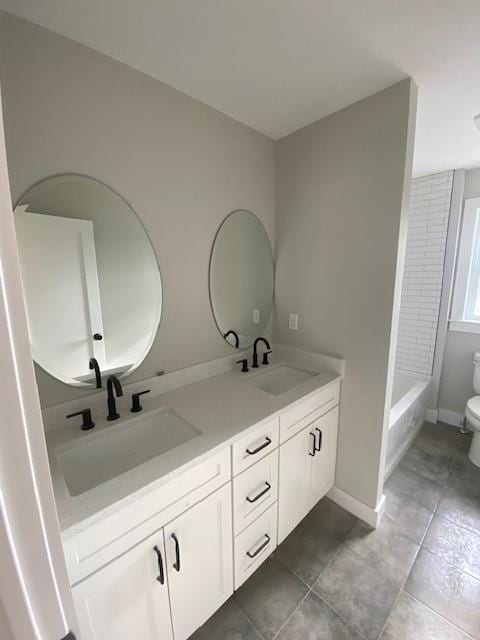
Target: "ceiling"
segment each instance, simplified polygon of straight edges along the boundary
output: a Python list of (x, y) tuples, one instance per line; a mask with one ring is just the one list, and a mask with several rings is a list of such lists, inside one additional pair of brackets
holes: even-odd
[(0, 0), (4, 9), (84, 44), (146, 73), (238, 120), (276, 139), (411, 75), (419, 85), (419, 96), (414, 172), (419, 175), (452, 168), (480, 166), (480, 133), (473, 124), (473, 117), (480, 112), (480, 0)]

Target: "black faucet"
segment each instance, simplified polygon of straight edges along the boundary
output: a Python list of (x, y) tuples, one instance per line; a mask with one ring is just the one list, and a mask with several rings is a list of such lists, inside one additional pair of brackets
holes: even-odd
[(95, 371), (96, 387), (98, 389), (102, 388), (102, 381), (100, 368), (98, 362), (95, 358), (91, 358), (89, 362), (89, 369)]
[(107, 380), (107, 401), (108, 411), (107, 420), (112, 421), (118, 419), (120, 416), (116, 409), (116, 405), (114, 391), (115, 390), (117, 397), (123, 396), (123, 390), (119, 380), (115, 375), (110, 375)]
[(224, 338), (227, 339), (229, 335), (233, 335), (235, 339), (235, 347), (238, 348), (239, 348), (239, 337), (237, 333), (233, 330), (229, 330), (224, 334)]
[(262, 337), (257, 337), (254, 343), (253, 352), (252, 368), (258, 368), (258, 361), (257, 346), (259, 342), (263, 342), (266, 347), (267, 351), (263, 355), (262, 364), (268, 364), (268, 354), (271, 353), (271, 347), (269, 343), (266, 339)]

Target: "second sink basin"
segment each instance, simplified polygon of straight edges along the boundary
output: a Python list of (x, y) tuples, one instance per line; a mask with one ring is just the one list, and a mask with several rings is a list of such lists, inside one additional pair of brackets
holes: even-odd
[(117, 425), (113, 425), (104, 433), (97, 434), (86, 441), (61, 452), (54, 452), (71, 496), (77, 496), (111, 479), (173, 449), (202, 433), (170, 409), (160, 409)]
[(281, 365), (256, 375), (249, 382), (257, 388), (273, 395), (279, 395), (316, 376), (316, 374), (305, 371), (286, 365)]

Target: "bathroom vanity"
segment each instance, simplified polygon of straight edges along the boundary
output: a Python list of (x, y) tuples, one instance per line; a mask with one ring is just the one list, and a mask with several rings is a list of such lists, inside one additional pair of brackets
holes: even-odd
[[(207, 378), (211, 362), (195, 374), (201, 379), (185, 386), (177, 373), (148, 381), (159, 388), (142, 402), (144, 409), (137, 417), (127, 411), (129, 398), (123, 398), (122, 417), (114, 423), (99, 420), (92, 431), (82, 432), (78, 425), (61, 425), (64, 413), (77, 406), (59, 406), (45, 411), (51, 468), (69, 577), (84, 640), (134, 637), (185, 640), (252, 574), (334, 484), (340, 388), (343, 361), (278, 346), (278, 361), (253, 373), (241, 373), (227, 358), (215, 364), (231, 370)], [(157, 450), (155, 429), (164, 430), (166, 424), (184, 441), (170, 440), (170, 450)], [(103, 410), (104, 396), (97, 393), (88, 399), (96, 414)], [(105, 477), (98, 473), (95, 451), (105, 463)], [(192, 372), (183, 371), (183, 379), (187, 381)], [(125, 471), (125, 464), (137, 465)], [(176, 383), (178, 388), (163, 391)]]
[(209, 293), (216, 339), (227, 356), (201, 364), (127, 384), (124, 380), (140, 366), (154, 343), (162, 339), (159, 325), (163, 307), (162, 280), (153, 247), (137, 215), (122, 197), (102, 183), (84, 176), (69, 174), (51, 177), (31, 187), (16, 206), (15, 215), (33, 355), (42, 376), (48, 374), (61, 384), (74, 388), (67, 402), (56, 402), (43, 411), (51, 473), (68, 575), (83, 640), (170, 640), (186, 640), (238, 589), (333, 486), (335, 478), (340, 389), (344, 360), (269, 342), (275, 273), (269, 236), (259, 219), (250, 211), (236, 210), (226, 216), (213, 238), (209, 267)]

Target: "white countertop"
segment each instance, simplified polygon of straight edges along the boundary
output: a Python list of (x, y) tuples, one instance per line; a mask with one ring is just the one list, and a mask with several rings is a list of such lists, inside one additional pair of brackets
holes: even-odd
[[(76, 534), (142, 496), (147, 494), (236, 440), (250, 428), (281, 413), (284, 408), (302, 400), (319, 389), (335, 383), (342, 378), (343, 362), (339, 359), (338, 371), (326, 371), (315, 365), (322, 365), (326, 359), (309, 354), (296, 362), (290, 357), (248, 374), (242, 373), (237, 368), (160, 394), (142, 396), (143, 411), (138, 417), (160, 407), (166, 407), (174, 411), (202, 433), (169, 451), (140, 465), (77, 496), (70, 496), (55, 456), (55, 451), (64, 450), (88, 439), (92, 440), (136, 417), (128, 409), (130, 398), (122, 398), (118, 405), (121, 418), (112, 423), (94, 414), (96, 427), (90, 431), (81, 431), (78, 425), (69, 424), (46, 432), (53, 485), (63, 539)], [(298, 368), (306, 369), (305, 364), (315, 376), (282, 394), (276, 396), (260, 390), (251, 384), (252, 377), (285, 363)]]

